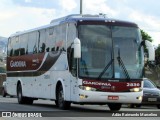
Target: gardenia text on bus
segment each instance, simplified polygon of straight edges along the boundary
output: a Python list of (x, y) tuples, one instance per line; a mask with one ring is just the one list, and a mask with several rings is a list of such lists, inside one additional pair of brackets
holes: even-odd
[(26, 67), (26, 61), (12, 61), (14, 60), (10, 61), (10, 67)]

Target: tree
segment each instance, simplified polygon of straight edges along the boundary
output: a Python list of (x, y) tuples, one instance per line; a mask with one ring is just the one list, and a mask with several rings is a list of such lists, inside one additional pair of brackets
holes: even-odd
[[(160, 64), (160, 43), (159, 45), (155, 51), (155, 61), (157, 65)], [(142, 40), (147, 40), (151, 42), (153, 41), (152, 37), (147, 33), (142, 30), (141, 29)], [(145, 52), (147, 53), (148, 50), (147, 50), (145, 46)]]
[(160, 56), (160, 43), (156, 50), (155, 52), (157, 53), (155, 54)]
[(156, 63), (158, 66), (160, 63), (160, 43), (159, 45), (155, 51), (155, 55)]
[[(151, 42), (153, 41), (152, 37), (147, 33), (143, 30), (141, 30), (142, 40), (147, 40)], [(148, 51), (145, 45), (144, 49), (145, 53), (148, 53)]]
[(145, 31), (141, 30), (142, 40), (147, 40), (151, 42), (153, 41), (152, 37), (147, 33)]

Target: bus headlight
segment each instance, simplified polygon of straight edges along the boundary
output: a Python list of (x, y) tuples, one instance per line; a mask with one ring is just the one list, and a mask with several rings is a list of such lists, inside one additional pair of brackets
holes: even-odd
[(97, 89), (92, 87), (86, 86), (84, 86), (80, 85), (79, 88), (83, 90), (90, 91), (96, 91)]
[(131, 91), (129, 92), (138, 92), (142, 91), (142, 88), (133, 88), (129, 90)]

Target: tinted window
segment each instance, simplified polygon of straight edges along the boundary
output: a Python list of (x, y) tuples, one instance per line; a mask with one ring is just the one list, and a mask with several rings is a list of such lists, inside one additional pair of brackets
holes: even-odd
[(111, 58), (112, 43), (110, 27), (103, 25), (81, 25), (78, 27), (79, 33), (79, 37), (81, 41), (81, 58), (79, 64), (79, 73), (81, 77), (87, 77), (94, 78), (98, 78), (100, 74), (104, 71), (105, 67), (109, 65), (108, 69), (104, 72), (107, 72), (103, 74), (102, 78), (111, 78), (113, 75), (112, 64), (110, 64)]
[(52, 27), (53, 28), (48, 28), (46, 31), (46, 52), (53, 51), (55, 50), (54, 45), (55, 47), (55, 37), (54, 28)]
[(8, 40), (8, 47), (7, 54), (8, 56), (12, 56), (13, 53), (12, 40), (10, 37)]
[(38, 49), (37, 38), (39, 37), (37, 36), (38, 32), (31, 32), (30, 34), (29, 32), (28, 41), (28, 52), (27, 50), (28, 54), (31, 54), (34, 53), (32, 54), (37, 53)]
[(75, 24), (71, 23), (72, 24), (69, 24), (68, 28), (68, 32), (67, 36), (68, 34), (67, 39), (67, 53), (69, 68), (73, 76), (75, 76), (77, 72), (76, 71), (76, 62), (73, 56), (73, 52), (74, 52), (72, 48), (71, 50), (71, 46), (75, 38), (76, 38), (77, 32)]
[(68, 31), (67, 44), (67, 48), (70, 47), (76, 37), (76, 33), (77, 33), (75, 24), (69, 24)]
[(144, 80), (144, 88), (155, 88), (155, 85), (149, 80)]
[(20, 52), (20, 55), (25, 55), (26, 53), (28, 40), (28, 34), (24, 34), (19, 37), (20, 39), (20, 50), (19, 48)]
[(46, 38), (45, 40), (46, 36), (46, 30), (44, 29), (45, 30), (40, 30), (39, 33), (40, 37), (39, 35), (40, 39), (39, 37), (39, 52), (41, 53), (45, 52), (46, 44)]
[(66, 34), (66, 26), (64, 23), (63, 25), (57, 26), (55, 28), (56, 41), (55, 46), (56, 51), (62, 50), (66, 49), (63, 47), (65, 46)]
[(13, 56), (18, 56), (19, 54), (19, 36), (14, 37), (12, 39), (12, 43), (11, 43), (13, 47), (13, 53), (12, 51)]

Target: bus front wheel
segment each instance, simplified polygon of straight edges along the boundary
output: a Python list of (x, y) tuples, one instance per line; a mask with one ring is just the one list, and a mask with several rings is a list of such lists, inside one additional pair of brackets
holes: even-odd
[(58, 88), (57, 93), (57, 98), (56, 102), (58, 107), (61, 109), (66, 110), (70, 108), (71, 103), (69, 101), (65, 101), (64, 98), (64, 93), (62, 85), (61, 84)]
[(108, 105), (111, 111), (117, 111), (121, 109), (122, 104), (118, 103), (109, 103)]

